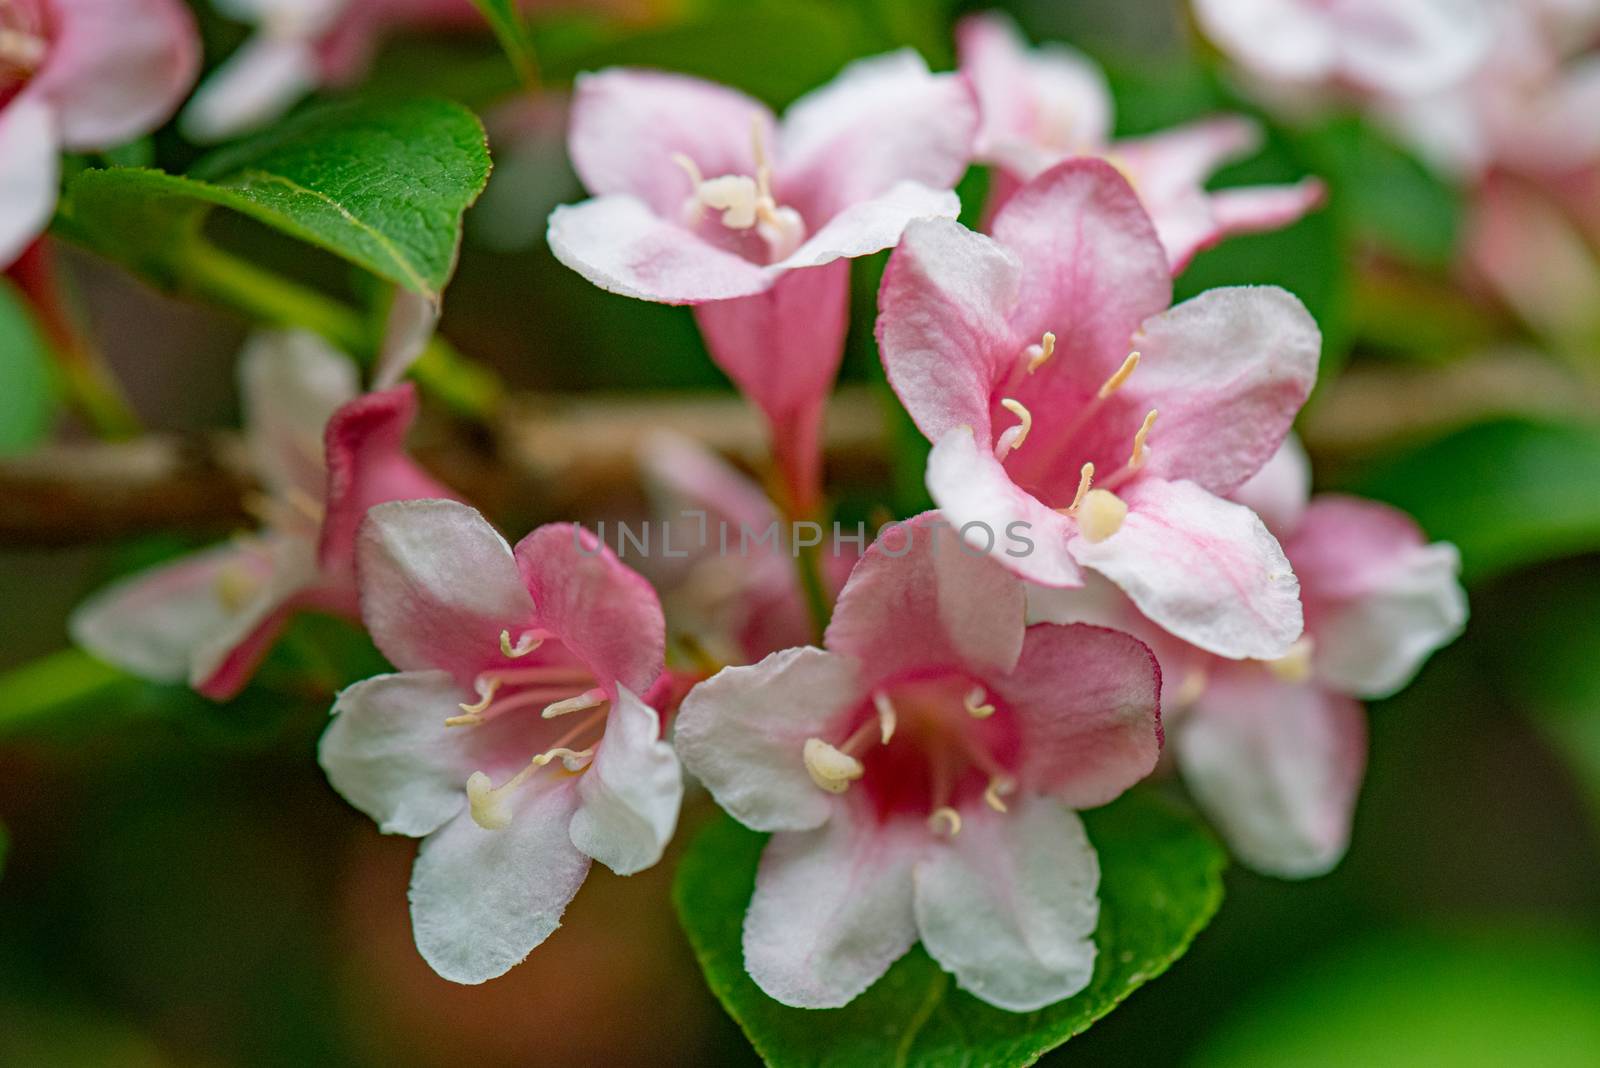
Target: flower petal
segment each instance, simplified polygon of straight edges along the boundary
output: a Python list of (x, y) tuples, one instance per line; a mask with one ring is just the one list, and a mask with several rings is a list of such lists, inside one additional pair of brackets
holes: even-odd
[(490, 653), (498, 650), (502, 629), (517, 634), (530, 625), (535, 607), (521, 580), (509, 545), (476, 510), (452, 500), (393, 501), (371, 508), (359, 531), (356, 550), (363, 618), (375, 642), (393, 664), (405, 671), (443, 668), (468, 688)]
[(756, 174), (751, 129), (758, 129), (770, 152), (775, 127), (771, 112), (756, 100), (721, 85), (678, 74), (621, 68), (580, 75), (575, 81), (568, 145), (573, 165), (588, 191), (599, 198), (621, 193), (644, 202), (655, 215), (675, 221), (694, 191), (686, 171), (673, 160), (675, 153), (691, 159), (705, 178)]
[(409, 893), (414, 936), (420, 953), (440, 976), (457, 983), (477, 984), (504, 974), (547, 938), (560, 925), (560, 917), (588, 873), (590, 859), (571, 844), (568, 827), (579, 800), (574, 782), (544, 783), (537, 780), (519, 789), (511, 825), (501, 830), (483, 830), (464, 812), (423, 841), (413, 871)]
[(535, 623), (554, 633), (599, 676), (603, 685), (613, 681), (636, 692), (646, 692), (662, 672), (665, 652), (665, 624), (657, 594), (643, 577), (620, 562), (613, 551), (588, 531), (574, 524), (558, 523), (538, 527), (516, 545), (515, 558), (522, 582), (535, 603)]
[(630, 875), (657, 863), (676, 825), (684, 788), (679, 763), (671, 745), (662, 740), (659, 714), (624, 687), (618, 687), (596, 757), (578, 784), (580, 804), (570, 823), (570, 839), (580, 851), (602, 862), (619, 875)]
[(966, 545), (937, 512), (927, 512), (903, 523), (873, 543), (855, 567), (840, 594), (824, 640), (828, 649), (860, 662), (869, 681), (933, 663), (960, 663), (984, 673), (1010, 671), (1022, 649), (1025, 606), (1024, 584), (998, 564), (982, 546)]
[(1264, 873), (1290, 878), (1314, 876), (1330, 870), (1344, 853), (1349, 838), (1351, 818), (1366, 759), (1366, 719), (1359, 703), (1311, 685), (1281, 683), (1260, 666), (1248, 665), (1217, 672), (1196, 704), (1175, 728), (1173, 744), (1185, 783), (1239, 858)]
[(965, 80), (953, 74), (931, 74), (916, 51), (905, 49), (851, 63), (831, 82), (796, 101), (786, 112), (779, 133), (775, 195), (779, 201), (794, 208), (813, 225), (826, 222), (853, 205), (880, 197), (905, 180), (937, 189), (951, 189), (962, 176), (970, 160), (978, 121), (976, 102)]
[(435, 332), (442, 310), (439, 304), (433, 300), (403, 287), (396, 287), (386, 325), (384, 338), (373, 370), (373, 385), (375, 389), (385, 389), (398, 383), (427, 347)]
[(459, 684), (447, 671), (424, 671), (375, 676), (352, 685), (339, 694), (333, 708), (333, 718), (319, 742), (318, 760), (334, 789), (352, 805), (374, 819), (382, 832), (420, 837), (432, 833), (461, 812), (465, 802), (464, 783), (477, 767), (466, 750), (470, 732), (444, 726), (445, 717), (455, 713), (462, 696)]
[(1312, 475), (1309, 458), (1295, 434), (1288, 434), (1277, 451), (1259, 471), (1229, 495), (1231, 499), (1255, 511), (1280, 540), (1286, 540), (1298, 526), (1309, 502)]
[(746, 970), (762, 991), (782, 1004), (802, 1008), (832, 1008), (846, 1005), (875, 981), (917, 941), (912, 900), (912, 867), (925, 832), (919, 821), (896, 821), (882, 825), (868, 815), (856, 820), (841, 814), (815, 830), (774, 834), (763, 853), (751, 902), (744, 922), (743, 945)]
[(1315, 382), (1322, 340), (1316, 324), (1297, 298), (1276, 286), (1215, 288), (1145, 321), (1135, 342), (1144, 359), (1119, 393), (1138, 408), (1157, 409), (1160, 414), (1150, 439), (1146, 473), (1164, 479), (1189, 479), (1217, 494), (1230, 493), (1257, 471), (1275, 454)]
[(1340, 692), (1369, 699), (1390, 695), (1409, 682), (1427, 656), (1459, 635), (1467, 616), (1467, 600), (1458, 580), (1459, 552), (1449, 543), (1427, 544), (1421, 531), (1406, 514), (1379, 503), (1332, 495), (1315, 497), (1301, 522), (1284, 546), (1301, 578), (1308, 628), (1314, 639), (1314, 667), (1318, 680)]
[(1097, 544), (1079, 536), (1070, 545), (1079, 564), (1104, 574), (1124, 590), (1143, 614), (1182, 640), (1226, 658), (1275, 659), (1284, 655), (1303, 630), (1298, 583), (1280, 546), (1257, 516), (1242, 506), (1219, 498), (1193, 483), (1142, 478), (1121, 493), (1129, 508), (1121, 530)]
[(814, 784), (803, 762), (804, 740), (819, 733), (862, 694), (855, 664), (850, 659), (805, 646), (772, 654), (753, 666), (727, 668), (693, 688), (682, 702), (675, 726), (674, 743), (685, 768), (704, 783), (718, 803), (743, 824), (759, 831), (802, 831), (821, 826), (833, 809), (832, 799)]
[(1007, 703), (1021, 733), (1021, 783), (1024, 789), (1051, 796), (1075, 809), (1093, 808), (1109, 802), (1154, 770), (1161, 748), (1162, 731), (1159, 707), (1161, 673), (1149, 648), (1129, 635), (1097, 626), (1041, 624), (1028, 628), (1020, 660), (1008, 676), (990, 676), (990, 688)]
[(1043, 585), (1057, 587), (1082, 585), (1082, 574), (1069, 545), (1077, 526), (1015, 484), (989, 448), (980, 448), (970, 428), (956, 427), (937, 440), (928, 458), (927, 489), (953, 528), (966, 531), (969, 539), (994, 537), (994, 558), (1015, 574)]
[(764, 291), (776, 277), (765, 268), (705, 242), (681, 226), (658, 217), (643, 200), (618, 193), (559, 207), (550, 216), (547, 238), (555, 258), (601, 288), (618, 294), (661, 303), (684, 304), (746, 296)]
[(259, 32), (250, 37), (207, 75), (181, 114), (180, 127), (185, 136), (199, 143), (215, 142), (257, 129), (279, 118), (320, 84), (317, 57), (310, 43), (297, 37), (281, 37)]
[(217, 701), (228, 700), (241, 691), (278, 636), (299, 599), (319, 593), (329, 610), (354, 613), (354, 589), (318, 589), (319, 576), (312, 544), (300, 537), (268, 537), (259, 539), (257, 548), (271, 560), (256, 590), (241, 608), (231, 613), (198, 644), (192, 654), (188, 681), (195, 690)]
[(912, 181), (902, 181), (873, 198), (856, 202), (844, 208), (807, 239), (788, 257), (771, 265), (772, 271), (824, 265), (839, 259), (866, 256), (894, 246), (900, 241), (907, 226), (915, 220), (936, 218), (955, 219), (960, 210), (959, 196), (949, 189), (940, 189)]
[(262, 331), (251, 336), (239, 358), (239, 381), (250, 460), (267, 488), (276, 495), (298, 490), (315, 502), (324, 499), (326, 486), (324, 430), (336, 410), (359, 395), (358, 373), (354, 363), (318, 336), (305, 331)]
[(876, 331), (886, 375), (903, 405), (925, 435), (935, 442), (960, 425), (972, 427), (982, 441), (991, 441), (990, 396), (993, 383), (1004, 373), (1000, 361), (1016, 359), (1021, 343), (1008, 324), (1020, 291), (1022, 267), (1017, 258), (1001, 245), (950, 220), (913, 221), (889, 260), (879, 292), (879, 315)]
[(48, 105), (35, 95), (24, 93), (0, 107), (0, 269), (9, 266), (48, 226), (54, 211), (59, 191), (58, 139), (54, 118)]
[(51, 9), (55, 17), (52, 42), (44, 64), (28, 87), (50, 101), (58, 116), (63, 143), (71, 150), (107, 149), (149, 132), (169, 118), (193, 84), (200, 65), (199, 42), (191, 13), (180, 0), (54, 0)]
[(960, 987), (989, 1004), (1013, 1012), (1031, 1012), (1080, 992), (1092, 977), (1097, 948), (1091, 938), (1099, 918), (1097, 857), (1076, 814), (1050, 798), (1028, 797), (1003, 815), (975, 805), (963, 817), (963, 831), (952, 839), (935, 845), (915, 868), (915, 911), (922, 944), (943, 969), (954, 974)]

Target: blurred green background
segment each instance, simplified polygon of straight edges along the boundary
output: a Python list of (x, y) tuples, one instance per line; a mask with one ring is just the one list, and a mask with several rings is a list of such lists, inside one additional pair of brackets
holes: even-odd
[[(1223, 172), (1217, 185), (1323, 175), (1333, 189), (1329, 207), (1282, 233), (1234, 240), (1200, 257), (1179, 283), (1184, 295), (1219, 284), (1277, 282), (1302, 296), (1326, 332), (1323, 381), (1303, 423), (1322, 486), (1366, 492), (1412, 510), (1431, 536), (1460, 544), (1473, 603), (1470, 629), (1398, 697), (1371, 706), (1371, 760), (1349, 858), (1328, 878), (1288, 884), (1230, 869), (1222, 912), (1171, 971), (1050, 1059), (1049, 1064), (1593, 1064), (1600, 1055), (1600, 417), (1600, 338), (1538, 338), (1453, 271), (1464, 198), (1355, 118), (1335, 116), (1308, 130), (1273, 130), (1264, 152)], [(313, 757), (333, 688), (382, 664), (361, 635), (333, 620), (302, 620), (249, 692), (227, 706), (118, 678), (59, 653), (70, 606), (109, 576), (187, 544), (179, 530), (167, 538), (57, 550), (0, 548), (0, 1065), (516, 1064), (746, 1063), (754, 1054), (705, 988), (667, 901), (673, 860), (626, 881), (597, 869), (551, 942), (505, 979), (467, 989), (438, 980), (413, 951), (403, 894), (413, 843), (384, 836), (329, 789)], [(499, 169), (474, 213), (442, 329), (458, 348), (494, 366), (513, 388), (532, 391), (724, 389), (685, 311), (610, 297), (555, 263), (541, 241), (547, 209), (582, 194), (551, 141), (488, 35), (394, 39), (361, 92), (383, 95), (428, 86), (487, 115)], [(588, 15), (540, 14), (536, 34), (551, 80), (606, 62), (649, 63), (719, 78), (782, 106), (855, 57), (910, 43), (938, 67), (951, 65), (950, 25), (958, 12), (1001, 5), (1036, 39), (1067, 39), (1107, 66), (1123, 133), (1141, 133), (1222, 109), (1246, 110), (1177, 5), (1163, 0), (958, 5), (901, 0), (684, 0), (652, 6), (644, 23), (620, 28)], [(70, 261), (109, 359), (151, 427), (183, 430), (235, 423), (232, 362), (245, 326), (226, 315), (156, 297), (118, 271), (79, 255)], [(921, 452), (913, 435), (901, 435), (895, 488), (835, 485), (845, 512), (920, 507)], [(880, 258), (859, 263), (847, 380), (879, 381), (870, 323)], [(232, 241), (340, 292), (348, 272), (242, 226)], [(168, 129), (154, 138), (155, 159), (178, 171), (196, 154)], [(200, 5), (211, 63), (241, 36)], [(961, 190), (975, 213), (984, 179), (976, 172)], [(686, 808), (686, 829), (709, 815), (702, 797)]]

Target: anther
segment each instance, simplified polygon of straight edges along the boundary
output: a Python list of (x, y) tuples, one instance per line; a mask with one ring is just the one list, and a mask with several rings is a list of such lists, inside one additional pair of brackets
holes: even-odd
[(47, 47), (45, 40), (33, 34), (17, 30), (0, 28), (0, 64), (12, 66), (26, 72), (33, 72), (40, 64), (46, 55)]
[(1001, 813), (1008, 813), (1008, 807), (1002, 798), (1015, 791), (1015, 782), (1008, 777), (996, 776), (990, 780), (983, 795), (986, 804), (995, 811)]
[(1102, 489), (1090, 489), (1078, 505), (1077, 516), (1079, 530), (1090, 543), (1100, 543), (1120, 531), (1127, 514), (1127, 504), (1113, 493)]
[(950, 838), (955, 838), (961, 832), (962, 822), (960, 814), (954, 808), (947, 806), (942, 806), (931, 813), (927, 820), (929, 828), (936, 834), (944, 833)]
[(879, 691), (874, 694), (873, 699), (879, 722), (881, 744), (887, 745), (894, 735), (897, 724), (897, 712), (887, 693)]
[(1141, 426), (1135, 436), (1131, 455), (1128, 463), (1128, 467), (1135, 470), (1142, 466), (1146, 457), (1146, 441), (1158, 415), (1157, 409), (1151, 409), (1145, 417)]
[(1294, 642), (1283, 657), (1267, 662), (1267, 666), (1279, 680), (1292, 684), (1304, 682), (1311, 677), (1314, 647), (1313, 640), (1308, 636), (1304, 636)]
[(1129, 354), (1117, 371), (1110, 376), (1097, 392), (1097, 398), (1103, 400), (1110, 396), (1127, 381), (1137, 367), (1141, 358), (1141, 354), (1135, 350)]
[(819, 788), (834, 794), (844, 793), (851, 782), (860, 778), (864, 773), (864, 766), (855, 758), (817, 737), (807, 738), (803, 748), (803, 761), (812, 780)]
[(1020, 447), (1025, 441), (1031, 429), (1033, 421), (1031, 413), (1021, 402), (1011, 398), (1002, 398), (1000, 405), (1019, 419), (1019, 424), (1009, 428), (1000, 435), (995, 447), (996, 458), (1002, 460), (1014, 449)]
[[(480, 700), (470, 704), (464, 703), (457, 705), (465, 715), (446, 720), (446, 726), (473, 725), (482, 721), (482, 715), (490, 706), (501, 685), (501, 680), (491, 675), (479, 676), (475, 688)], [(472, 723), (456, 723), (451, 720), (470, 720)]]
[(1080, 478), (1072, 503), (1065, 509), (1057, 509), (1062, 513), (1071, 516), (1075, 516), (1080, 508), (1085, 496), (1091, 490), (1095, 469), (1093, 462), (1087, 462), (1081, 467)]
[(601, 688), (593, 688), (573, 697), (547, 705), (542, 712), (542, 718), (550, 719), (571, 713), (597, 707), (605, 703), (608, 699)]
[(566, 771), (573, 772), (581, 770), (588, 765), (596, 750), (594, 746), (580, 751), (559, 746), (533, 757), (532, 765), (543, 767), (559, 757)]
[(987, 719), (995, 713), (995, 706), (987, 701), (987, 695), (985, 689), (981, 686), (976, 686), (964, 696), (964, 706), (967, 713), (975, 719)]
[(1031, 374), (1035, 372), (1053, 357), (1056, 344), (1056, 335), (1052, 332), (1045, 332), (1039, 344), (1028, 346), (1025, 352), (1028, 360), (1027, 367), (1027, 373)]
[(500, 648), (503, 656), (509, 659), (516, 659), (527, 655), (536, 650), (543, 642), (543, 637), (536, 637), (534, 631), (525, 631), (513, 646), (508, 630), (502, 630), (500, 637)]

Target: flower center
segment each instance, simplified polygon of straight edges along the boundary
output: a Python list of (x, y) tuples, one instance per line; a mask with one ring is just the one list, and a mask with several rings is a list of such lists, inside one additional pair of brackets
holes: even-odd
[(4, 103), (41, 65), (48, 51), (48, 43), (43, 22), (43, 17), (34, 0), (0, 0), (0, 103)]
[(706, 178), (694, 160), (682, 153), (675, 153), (671, 158), (689, 177), (693, 191), (685, 206), (686, 219), (694, 226), (700, 223), (707, 208), (721, 212), (720, 221), (729, 230), (745, 232), (754, 229), (766, 244), (770, 262), (784, 259), (797, 249), (807, 235), (804, 222), (797, 210), (777, 204), (771, 189), (771, 173), (759, 119), (752, 119), (752, 142), (756, 167), (754, 175), (730, 174)]
[(873, 793), (881, 814), (906, 809), (921, 811), (932, 832), (952, 837), (961, 831), (960, 805), (977, 793), (996, 812), (1008, 811), (1004, 798), (1015, 790), (1016, 780), (1006, 767), (1015, 750), (1014, 724), (995, 720), (998, 709), (984, 686), (964, 676), (951, 674), (908, 680), (879, 687), (858, 711), (855, 728), (834, 742), (817, 735), (806, 740), (800, 757), (813, 782), (828, 793), (845, 794), (858, 780)]
[[(575, 663), (546, 663), (534, 665), (494, 667), (479, 674), (474, 683), (478, 701), (459, 705), (460, 714), (447, 717), (445, 725), (452, 728), (476, 727), (510, 713), (541, 707), (540, 720), (549, 720), (588, 711), (571, 727), (534, 755), (522, 769), (497, 787), (486, 771), (475, 771), (465, 784), (472, 818), (486, 830), (501, 830), (513, 821), (512, 797), (539, 771), (557, 760), (566, 772), (576, 774), (587, 769), (603, 736), (610, 699), (591, 671)], [(501, 631), (499, 653), (503, 659), (514, 662), (537, 652), (552, 635), (531, 629), (513, 641), (509, 631)]]

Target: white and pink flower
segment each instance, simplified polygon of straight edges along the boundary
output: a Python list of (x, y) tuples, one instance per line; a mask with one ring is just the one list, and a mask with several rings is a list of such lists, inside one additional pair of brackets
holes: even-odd
[(1146, 137), (1112, 140), (1113, 103), (1104, 76), (1091, 60), (1057, 42), (1030, 50), (1013, 21), (997, 12), (963, 18), (956, 29), (961, 65), (977, 93), (982, 117), (976, 157), (993, 166), (986, 216), (992, 217), (1018, 188), (1050, 167), (1074, 156), (1098, 156), (1118, 166), (1138, 193), (1168, 253), (1173, 272), (1181, 272), (1195, 254), (1229, 236), (1275, 229), (1291, 224), (1321, 203), (1326, 189), (1313, 177), (1295, 184), (1208, 191), (1204, 184), (1218, 167), (1259, 147), (1260, 131), (1252, 121), (1238, 116), (1217, 117)]
[(417, 412), (415, 390), (408, 383), (362, 396), (354, 364), (311, 334), (272, 333), (255, 336), (241, 358), (240, 372), (249, 455), (266, 492), (254, 505), (264, 524), (260, 531), (119, 581), (81, 605), (70, 620), (74, 640), (94, 654), (134, 674), (160, 682), (186, 682), (212, 699), (225, 700), (243, 688), (292, 614), (310, 609), (354, 618), (358, 612), (354, 559), (355, 533), (368, 507), (387, 500), (450, 495), (404, 453), (404, 438)]
[(833, 82), (796, 101), (780, 123), (764, 105), (734, 90), (677, 74), (619, 68), (581, 77), (576, 86), (569, 140), (571, 160), (593, 199), (553, 212), (547, 238), (557, 258), (603, 289), (646, 300), (692, 306), (712, 357), (767, 417), (792, 512), (807, 514), (819, 497), (819, 436), (822, 410), (842, 357), (848, 310), (848, 260), (893, 246), (913, 218), (957, 215), (960, 203), (952, 190), (970, 161), (978, 114), (964, 78), (930, 73), (916, 53), (904, 51), (853, 63)]
[(5, 0), (0, 3), (0, 268), (7, 266), (48, 226), (59, 194), (59, 152), (109, 149), (143, 135), (167, 120), (192, 85), (199, 67), (199, 47), (192, 18), (181, 0)]
[[(1172, 308), (1168, 258), (1134, 192), (1116, 170), (1101, 160), (1077, 159), (1055, 166), (1019, 190), (995, 217), (991, 239), (945, 219), (913, 223), (891, 258), (880, 295), (879, 342), (889, 381), (922, 432), (934, 443), (927, 470), (927, 488), (952, 525), (992, 548), (998, 560), (1022, 577), (1053, 588), (1082, 585), (1086, 569), (1107, 576), (1166, 629), (1222, 656), (1271, 659), (1284, 654), (1302, 630), (1296, 580), (1276, 540), (1250, 509), (1223, 499), (1260, 469), (1278, 448), (1315, 380), (1320, 344), (1317, 326), (1297, 299), (1277, 287), (1219, 288)], [(1019, 547), (1014, 532), (1024, 532), (1031, 545)]]
[(843, 590), (823, 648), (803, 647), (775, 653), (753, 666), (728, 668), (690, 692), (680, 712), (675, 743), (685, 764), (736, 819), (756, 830), (774, 832), (762, 858), (744, 930), (745, 967), (763, 991), (784, 1004), (812, 1008), (843, 1006), (867, 988), (917, 941), (970, 993), (1000, 1008), (1028, 1012), (1077, 993), (1093, 975), (1099, 875), (1097, 857), (1074, 810), (1104, 805), (1154, 768), (1160, 750), (1159, 672), (1147, 648), (1126, 635), (1092, 626), (1023, 625), (1024, 586), (987, 557), (973, 552), (932, 512), (879, 539), (865, 554)]
[(363, 617), (376, 643), (399, 671), (360, 682), (340, 693), (318, 756), (335, 789), (388, 832), (423, 838), (409, 887), (414, 933), (419, 951), (440, 976), (460, 983), (480, 983), (508, 971), (553, 932), (595, 858), (624, 876), (655, 864), (674, 828), (683, 789), (677, 759), (662, 738), (659, 717), (640, 697), (662, 674), (665, 636), (661, 607), (651, 587), (588, 532), (566, 523), (541, 526), (512, 548), (475, 510), (454, 501), (396, 501), (373, 508), (362, 527), (357, 550)]

